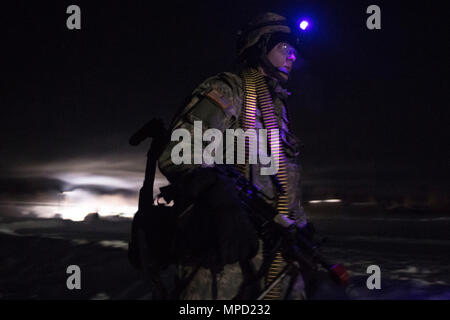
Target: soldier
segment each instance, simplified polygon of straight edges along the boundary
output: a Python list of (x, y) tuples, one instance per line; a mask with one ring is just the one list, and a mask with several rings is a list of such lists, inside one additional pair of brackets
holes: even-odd
[[(267, 144), (280, 167), (275, 175), (261, 175), (261, 164), (237, 165), (238, 169), (256, 186), (261, 190), (267, 202), (278, 210), (278, 223), (304, 225), (306, 221), (300, 202), (300, 190), (299, 141), (292, 133), (286, 102), (290, 93), (283, 88), (298, 56), (298, 39), (284, 17), (273, 13), (266, 13), (252, 20), (240, 34), (238, 41), (239, 66), (237, 72), (224, 72), (207, 79), (194, 90), (190, 101), (172, 121), (171, 130), (183, 128), (194, 134), (194, 121), (202, 121), (203, 129), (216, 128), (223, 132), (227, 129), (246, 129), (271, 128), (278, 129), (279, 144), (269, 137)], [(180, 283), (184, 284), (179, 299), (251, 299), (269, 281), (273, 279), (285, 263), (280, 252), (269, 256), (270, 246), (258, 239), (256, 233), (238, 200), (229, 181), (218, 175), (206, 165), (192, 164), (174, 164), (171, 157), (172, 148), (180, 142), (173, 141), (168, 143), (158, 160), (160, 170), (168, 179), (172, 185), (178, 186), (178, 193), (184, 193), (184, 199), (201, 198), (191, 206), (186, 205), (186, 210), (194, 213), (186, 225), (184, 248), (188, 257), (200, 256), (198, 265), (188, 263), (177, 266)], [(265, 297), (271, 299), (301, 299), (304, 295), (303, 277), (297, 274), (286, 278)], [(266, 266), (263, 278), (258, 281), (257, 272), (262, 266)]]

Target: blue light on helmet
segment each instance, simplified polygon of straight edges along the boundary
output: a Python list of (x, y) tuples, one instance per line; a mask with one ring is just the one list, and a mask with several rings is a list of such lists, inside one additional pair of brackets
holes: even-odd
[(303, 31), (307, 29), (309, 25), (309, 22), (306, 20), (302, 20), (299, 24), (299, 28), (303, 30)]

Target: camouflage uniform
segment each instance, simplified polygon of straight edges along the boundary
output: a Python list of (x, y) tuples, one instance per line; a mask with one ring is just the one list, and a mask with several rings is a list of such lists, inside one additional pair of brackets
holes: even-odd
[[(223, 132), (227, 129), (235, 129), (239, 127), (243, 98), (243, 86), (241, 78), (236, 74), (224, 72), (210, 78), (205, 81), (193, 91), (191, 100), (177, 116), (172, 123), (171, 130), (182, 128), (188, 129), (193, 137), (195, 120), (201, 120), (205, 130), (209, 128), (217, 128)], [(288, 93), (275, 79), (266, 78), (271, 95), (281, 131), (284, 149), (288, 159), (288, 170), (289, 176), (288, 189), (289, 209), (296, 214), (298, 223), (306, 223), (300, 203), (300, 167), (298, 161), (298, 151), (300, 143), (296, 137), (289, 132), (288, 116), (286, 108), (286, 100)], [(217, 287), (217, 299), (231, 299), (235, 297), (239, 290), (243, 280), (243, 274), (240, 263), (224, 266), (223, 271), (216, 275)], [(181, 299), (212, 299), (212, 275), (209, 269), (200, 268), (182, 295)], [(174, 165), (171, 159), (171, 149), (180, 142), (175, 141), (168, 144), (159, 159), (159, 169), (171, 182), (194, 169), (198, 165), (190, 164)], [(247, 177), (250, 181), (261, 189), (267, 202), (276, 207), (276, 187), (271, 176), (260, 174), (260, 164), (254, 164), (250, 166), (251, 173)], [(301, 278), (295, 285), (290, 298), (298, 300), (302, 287)], [(251, 262), (258, 269), (263, 260), (262, 244), (258, 253)], [(178, 266), (179, 277), (183, 278), (192, 267)], [(257, 110), (256, 128), (263, 128), (261, 113)], [(215, 104), (202, 104), (203, 99), (211, 100), (212, 96)], [(297, 291), (295, 286), (299, 287)]]

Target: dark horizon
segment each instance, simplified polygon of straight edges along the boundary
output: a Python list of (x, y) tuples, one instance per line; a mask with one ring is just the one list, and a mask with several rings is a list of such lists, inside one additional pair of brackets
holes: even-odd
[[(21, 203), (41, 203), (53, 208), (65, 199), (65, 195), (76, 190), (72, 205), (81, 199), (90, 199), (89, 209), (100, 206), (101, 201), (113, 203), (110, 209), (137, 207), (137, 193), (144, 176), (147, 144), (134, 148), (128, 145), (128, 138), (151, 117), (161, 117), (167, 122), (194, 88), (209, 76), (232, 69), (235, 57), (236, 31), (252, 17), (261, 12), (273, 11), (292, 19), (302, 16), (309, 17), (314, 24), (305, 38), (301, 61), (294, 72), (288, 86), (292, 94), (288, 104), (296, 133), (305, 145), (302, 151), (303, 180), (305, 200), (334, 196), (356, 200), (383, 199), (416, 201), (448, 208), (448, 155), (447, 130), (448, 80), (444, 78), (447, 62), (445, 17), (442, 8), (430, 2), (415, 6), (408, 2), (362, 1), (342, 4), (326, 1), (248, 2), (163, 4), (157, 7), (140, 1), (124, 2), (77, 2), (82, 12), (82, 30), (71, 31), (66, 28), (66, 7), (73, 3), (56, 1), (36, 4), (8, 3), (3, 11), (6, 15), (3, 31), (3, 74), (1, 102), (2, 136), (0, 180), (0, 215), (17, 211)], [(368, 30), (366, 8), (371, 4), (380, 5), (382, 30)]]

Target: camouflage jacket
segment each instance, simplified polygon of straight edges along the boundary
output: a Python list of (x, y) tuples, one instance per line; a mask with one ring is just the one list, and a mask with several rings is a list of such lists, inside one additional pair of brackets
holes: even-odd
[[(194, 128), (194, 121), (202, 120), (203, 125), (203, 132), (208, 128), (216, 128), (223, 132), (226, 129), (234, 129), (239, 128), (239, 118), (241, 114), (243, 99), (243, 86), (241, 78), (233, 73), (225, 72), (207, 79), (194, 90), (190, 101), (175, 117), (171, 125), (171, 131), (178, 128), (186, 128), (193, 136)], [(297, 216), (297, 222), (304, 224), (306, 220), (300, 202), (300, 167), (298, 160), (300, 143), (297, 138), (288, 131), (288, 117), (286, 109), (286, 101), (288, 94), (276, 81), (267, 79), (268, 84), (280, 126), (283, 130), (281, 135), (285, 152), (288, 159), (288, 201), (290, 210)], [(244, 278), (243, 271), (238, 263), (224, 266), (223, 271), (216, 275), (217, 299), (233, 299), (239, 291)], [(181, 295), (180, 299), (209, 299), (213, 297), (211, 288), (213, 284), (211, 271), (201, 268)], [(171, 150), (179, 141), (171, 141), (164, 149), (158, 161), (160, 170), (168, 179), (172, 183), (195, 168), (198, 164), (174, 164), (171, 159)], [(276, 207), (276, 185), (270, 176), (260, 174), (260, 165), (252, 163), (247, 178), (261, 190), (267, 202)], [(250, 261), (256, 269), (260, 267), (264, 258), (261, 242), (259, 253)], [(177, 266), (177, 275), (182, 279), (191, 271), (193, 267), (183, 266)], [(262, 128), (262, 118), (258, 109), (257, 113), (256, 128)], [(299, 299), (301, 288), (291, 294), (290, 299)], [(202, 99), (214, 100), (216, 104), (201, 104)], [(264, 286), (261, 281), (258, 287)], [(303, 280), (299, 277), (299, 284)]]
[[(243, 85), (240, 77), (233, 73), (225, 72), (207, 79), (194, 90), (190, 102), (176, 116), (172, 122), (171, 129), (186, 128), (193, 137), (194, 129), (194, 121), (202, 121), (204, 131), (209, 128), (216, 128), (223, 132), (227, 129), (234, 129), (239, 128), (239, 119), (241, 114), (243, 99)], [(288, 167), (289, 179), (288, 186), (289, 206), (291, 211), (301, 217), (301, 210), (300, 165), (298, 161), (300, 142), (289, 130), (286, 102), (289, 93), (285, 90), (274, 80), (267, 78), (268, 87), (271, 92), (276, 114), (278, 118), (284, 149), (288, 159)], [(171, 150), (179, 141), (172, 141), (166, 147), (159, 159), (159, 167), (161, 172), (172, 182), (195, 168), (196, 164), (187, 164), (175, 165), (171, 159)], [(267, 201), (275, 206), (277, 189), (272, 176), (260, 174), (261, 164), (252, 164), (247, 178), (262, 191)], [(215, 105), (211, 104), (203, 107), (200, 103), (202, 99), (212, 99), (219, 103)], [(256, 128), (263, 128), (262, 117), (258, 108), (257, 113)]]

